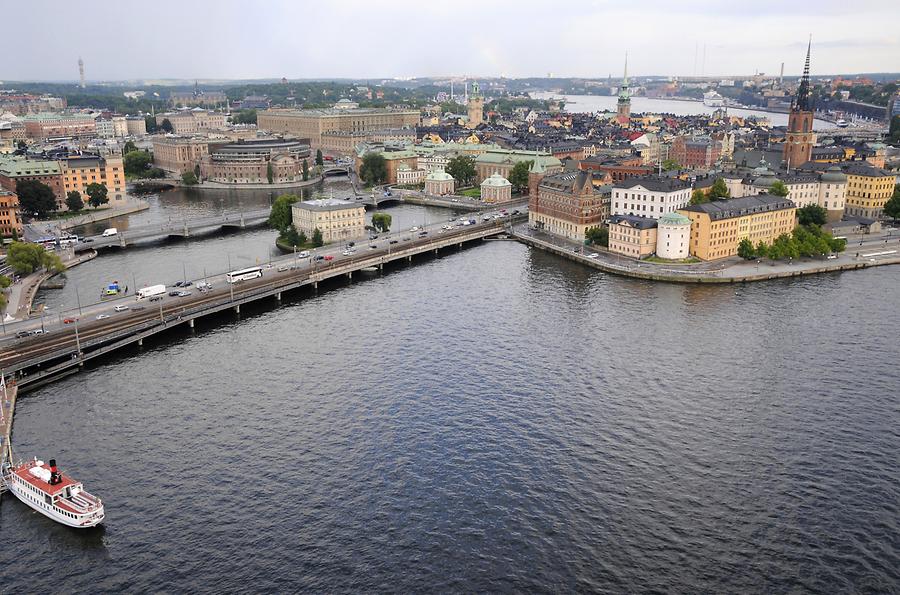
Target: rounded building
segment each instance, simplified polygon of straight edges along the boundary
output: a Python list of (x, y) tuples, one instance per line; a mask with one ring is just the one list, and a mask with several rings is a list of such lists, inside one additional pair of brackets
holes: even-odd
[(425, 177), (425, 193), (432, 195), (444, 195), (453, 194), (455, 185), (454, 178), (449, 174), (441, 170), (434, 170)]
[(675, 260), (689, 258), (689, 246), (691, 222), (689, 218), (677, 212), (663, 214), (658, 220), (656, 254), (659, 258)]
[(494, 173), (483, 181), (480, 186), (481, 190), (481, 200), (491, 203), (504, 202), (511, 200), (511, 193), (512, 185), (507, 179), (498, 173)]

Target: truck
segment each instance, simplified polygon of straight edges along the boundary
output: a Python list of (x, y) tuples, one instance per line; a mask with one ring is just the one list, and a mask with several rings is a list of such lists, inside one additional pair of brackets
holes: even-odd
[(146, 287), (138, 290), (136, 299), (139, 300), (165, 294), (166, 292), (166, 285), (154, 285), (152, 286)]
[(101, 233), (102, 237), (109, 237), (117, 235), (117, 228), (107, 228)]

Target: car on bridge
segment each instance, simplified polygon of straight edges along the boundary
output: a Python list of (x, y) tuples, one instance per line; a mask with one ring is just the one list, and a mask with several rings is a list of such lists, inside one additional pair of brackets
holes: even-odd
[(121, 312), (129, 310), (129, 306), (126, 304), (121, 304), (114, 307), (114, 311), (119, 312)]
[(100, 314), (96, 316), (96, 320), (102, 320), (110, 318), (110, 315), (106, 314)]
[(77, 322), (78, 318), (74, 317), (68, 317), (64, 319), (63, 320), (63, 324), (71, 324)]

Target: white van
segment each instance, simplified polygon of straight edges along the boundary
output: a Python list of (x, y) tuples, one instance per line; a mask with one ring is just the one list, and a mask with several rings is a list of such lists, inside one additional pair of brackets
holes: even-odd
[(118, 232), (117, 233), (117, 228), (108, 228), (101, 233), (102, 237), (107, 237), (116, 236)]

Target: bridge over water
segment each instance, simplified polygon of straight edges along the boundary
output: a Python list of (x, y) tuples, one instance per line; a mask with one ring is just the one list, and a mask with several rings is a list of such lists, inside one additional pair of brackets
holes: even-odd
[(263, 225), (268, 220), (270, 208), (264, 209), (210, 216), (187, 220), (157, 223), (134, 227), (124, 230), (113, 236), (96, 235), (85, 239), (90, 241), (79, 243), (76, 247), (76, 251), (115, 247), (124, 248), (137, 242), (166, 237), (187, 237), (220, 229), (241, 229)]
[(514, 220), (525, 218), (521, 215), (503, 220), (492, 220), (444, 231), (439, 225), (432, 226), (429, 235), (410, 239), (392, 235), (394, 242), (383, 238), (379, 248), (343, 257), (339, 255), (328, 261), (299, 260), (289, 255), (275, 261), (261, 278), (232, 285), (221, 279), (214, 281), (214, 290), (185, 297), (165, 297), (157, 303), (141, 302), (142, 310), (130, 309), (105, 319), (56, 327), (48, 333), (17, 341), (5, 347), (0, 357), (0, 366), (8, 374), (17, 374), (19, 388), (39, 386), (60, 375), (76, 372), (87, 362), (130, 345), (142, 345), (144, 339), (181, 325), (193, 328), (196, 319), (230, 310), (239, 313), (242, 305), (272, 297), (279, 304), (283, 292), (305, 287), (317, 288), (320, 282), (339, 277), (353, 278), (354, 274), (364, 270), (376, 273), (392, 262), (403, 261), (412, 262), (414, 256), (460, 248), (466, 243), (506, 233)]

